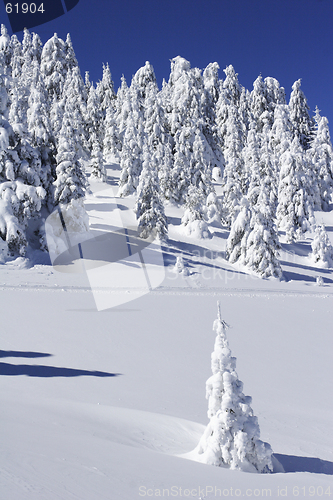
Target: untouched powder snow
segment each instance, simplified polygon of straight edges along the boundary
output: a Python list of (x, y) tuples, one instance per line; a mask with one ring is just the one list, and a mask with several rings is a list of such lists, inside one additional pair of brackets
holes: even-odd
[[(20, 258), (0, 266), (0, 290), (2, 311), (0, 363), (0, 448), (0, 497), (6, 500), (132, 500), (142, 498), (178, 498), (213, 499), (222, 497), (328, 498), (333, 494), (332, 379), (332, 346), (333, 270), (313, 266), (310, 261), (311, 238), (292, 244), (283, 243), (280, 258), (285, 281), (261, 280), (228, 263), (223, 257), (228, 233), (212, 223), (209, 228), (213, 236), (208, 240), (199, 240), (182, 235), (180, 229), (182, 210), (171, 204), (165, 207), (169, 220), (169, 244), (163, 247), (165, 279), (158, 288), (118, 307), (98, 312), (86, 273), (61, 273), (52, 268), (46, 254), (36, 253), (29, 260)], [(261, 439), (268, 442), (285, 471), (271, 474), (251, 474), (194, 462), (190, 453), (197, 445), (208, 422), (204, 383), (211, 374), (210, 359), (214, 338), (212, 324), (216, 316), (216, 299), (220, 300), (222, 317), (232, 327), (227, 331), (230, 348), (237, 360), (237, 372), (244, 385), (244, 393), (251, 395), (254, 414), (258, 417)], [(102, 215), (103, 204), (92, 196), (85, 201), (92, 227)], [(316, 213), (317, 224), (324, 223), (332, 243), (333, 212)], [(131, 220), (135, 197), (120, 199), (123, 220)], [(181, 256), (188, 273), (174, 273), (176, 259)], [(109, 181), (112, 185), (119, 171), (116, 165), (108, 168)], [(316, 284), (317, 276), (323, 277), (323, 287)], [(110, 283), (110, 293), (117, 293)]]

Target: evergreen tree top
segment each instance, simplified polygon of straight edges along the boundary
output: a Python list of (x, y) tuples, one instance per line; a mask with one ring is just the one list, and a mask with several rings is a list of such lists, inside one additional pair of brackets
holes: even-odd
[(299, 79), (295, 81), (292, 86), (292, 90), (295, 91), (299, 90), (301, 86), (301, 79)]
[(183, 74), (184, 72), (188, 72), (191, 70), (191, 66), (189, 61), (180, 56), (178, 56), (172, 59), (171, 60), (171, 71), (169, 79), (169, 85), (174, 85), (177, 81)]
[(238, 73), (236, 73), (233, 66), (229, 65), (223, 70), (226, 76), (226, 77), (222, 84), (223, 88), (227, 91), (228, 97), (234, 104), (238, 105), (241, 93), (241, 86), (238, 81)]
[(75, 54), (70, 34), (68, 33), (67, 35), (65, 44), (66, 56), (67, 69), (71, 69), (74, 67), (78, 66), (78, 63)]
[(141, 67), (135, 74), (133, 77), (132, 82), (133, 83), (141, 87), (145, 87), (146, 86), (150, 83), (152, 82), (156, 83), (156, 78), (153, 66), (151, 65), (149, 61), (146, 61), (145, 66)]
[(10, 39), (9, 34), (8, 36), (8, 31), (5, 25), (3, 23), (1, 26), (0, 46), (0, 51), (2, 51), (6, 50), (7, 46), (9, 45)]
[(220, 301), (217, 301), (217, 310), (218, 314), (217, 316), (217, 320), (215, 320), (213, 328), (216, 333), (221, 336), (225, 336), (226, 332), (227, 329), (230, 328), (230, 325), (229, 325), (222, 319), (221, 314), (220, 305)]

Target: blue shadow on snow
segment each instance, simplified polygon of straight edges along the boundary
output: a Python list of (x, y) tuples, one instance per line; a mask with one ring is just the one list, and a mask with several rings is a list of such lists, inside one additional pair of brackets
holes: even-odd
[(274, 457), (278, 460), (283, 467), (286, 473), (305, 472), (320, 474), (333, 475), (333, 462), (331, 462), (317, 458), (311, 457), (304, 457), (289, 455), (280, 454), (274, 453)]
[(0, 376), (12, 376), (25, 375), (31, 377), (51, 378), (52, 377), (75, 377), (82, 376), (105, 377), (115, 377), (121, 374), (96, 371), (91, 371), (78, 369), (59, 367), (36, 365), (26, 365), (24, 364), (18, 365), (0, 362)]
[(6, 351), (0, 350), (0, 358), (9, 357), (15, 357), (32, 358), (47, 357), (52, 356), (52, 354), (46, 353), (35, 352), (17, 351)]

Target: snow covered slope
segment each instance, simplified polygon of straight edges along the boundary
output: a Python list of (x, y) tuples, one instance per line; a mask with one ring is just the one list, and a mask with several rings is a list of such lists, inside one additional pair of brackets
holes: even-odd
[[(0, 381), (1, 406), (0, 411), (0, 498), (6, 500), (106, 500), (167, 497), (212, 499), (226, 496), (286, 498), (302, 497), (327, 498), (333, 494), (332, 379), (332, 338), (333, 270), (316, 268), (309, 262), (310, 240), (292, 245), (284, 244), (280, 258), (285, 278), (283, 282), (261, 280), (229, 265), (223, 258), (227, 232), (212, 226), (213, 238), (204, 242), (185, 237), (179, 231), (181, 209), (171, 205), (167, 207), (170, 243), (164, 250), (166, 277), (159, 288), (121, 306), (98, 312), (86, 274), (57, 273), (42, 254), (34, 254), (34, 266), (21, 258), (0, 267), (1, 322)], [(212, 327), (216, 314), (216, 299), (221, 301), (222, 316), (232, 327), (227, 334), (233, 355), (237, 357), (237, 372), (244, 385), (244, 393), (252, 396), (254, 413), (258, 416), (262, 439), (270, 443), (285, 472), (267, 475), (249, 474), (197, 463), (182, 456), (195, 448), (208, 421), (205, 382), (210, 375), (210, 357), (214, 342)], [(92, 195), (86, 202), (92, 226), (98, 223), (98, 199)], [(333, 242), (333, 216), (331, 212), (316, 214), (319, 223), (322, 217)], [(176, 257), (181, 254), (189, 271), (187, 275), (173, 273)], [(134, 197), (120, 200), (124, 212), (134, 204)], [(316, 286), (317, 275), (323, 276), (324, 286)], [(110, 177), (118, 172), (109, 170)]]

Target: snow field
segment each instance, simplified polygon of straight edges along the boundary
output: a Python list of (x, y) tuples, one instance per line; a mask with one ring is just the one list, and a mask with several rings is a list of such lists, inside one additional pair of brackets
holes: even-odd
[[(226, 239), (222, 229), (212, 226), (213, 238), (204, 242), (186, 237), (179, 232), (181, 209), (169, 204), (166, 211), (170, 219), (168, 247), (164, 247), (166, 278), (159, 289), (119, 307), (98, 312), (85, 274), (58, 273), (36, 253), (34, 268), (21, 258), (0, 267), (0, 296), (4, 312), (1, 333), (0, 389), (2, 402), (0, 413), (1, 429), (0, 490), (4, 498), (16, 500), (106, 500), (169, 496), (208, 499), (234, 495), (247, 496), (295, 497), (297, 493), (311, 496), (332, 490), (333, 458), (331, 381), (332, 377), (332, 271), (308, 264), (309, 240), (283, 247), (281, 258), (286, 281), (260, 280), (227, 263), (223, 257)], [(244, 385), (243, 394), (253, 396), (252, 407), (259, 422), (262, 440), (269, 442), (286, 472), (268, 475), (248, 474), (198, 463), (189, 459), (208, 422), (204, 383), (211, 374), (210, 359), (214, 344), (213, 322), (216, 317), (216, 299), (221, 301), (222, 316), (232, 328), (227, 332), (230, 348), (237, 361), (237, 372)], [(91, 197), (85, 201), (92, 220), (98, 224), (100, 197)], [(134, 198), (121, 199), (123, 219), (131, 224)], [(172, 271), (178, 255), (183, 255), (190, 275), (176, 275)], [(331, 239), (331, 214), (324, 214), (328, 233)], [(316, 286), (316, 275), (324, 276), (324, 287)]]
[[(196, 463), (174, 456), (191, 451), (195, 447), (208, 420), (206, 416), (205, 382), (210, 374), (210, 356), (214, 340), (211, 320), (216, 313), (216, 299), (211, 296), (147, 295), (123, 307), (97, 313), (90, 293), (14, 292), (1, 292), (3, 304), (6, 297), (7, 313), (2, 332), (3, 351), (40, 352), (54, 355), (40, 358), (4, 357), (1, 361), (15, 366), (30, 365), (51, 366), (119, 374), (113, 377), (79, 376), (1, 376), (2, 407), (1, 411), (2, 447), (1, 462), (2, 490), (8, 498), (18, 499), (87, 499), (140, 498), (140, 485), (150, 489), (178, 487), (194, 489), (198, 485), (231, 488), (270, 488), (276, 492), (278, 487), (329, 486), (331, 477), (323, 470), (332, 470), (332, 466), (316, 459), (332, 463), (332, 437), (329, 429), (333, 410), (329, 396), (332, 376), (330, 331), (332, 298), (275, 297), (273, 292), (269, 297), (221, 296), (222, 312), (232, 326), (228, 336), (232, 352), (237, 358), (237, 372), (244, 385), (244, 393), (253, 396), (252, 406), (259, 420), (262, 439), (268, 441), (276, 454), (293, 457), (293, 467), (302, 469), (295, 474), (258, 475), (246, 474)], [(24, 328), (15, 311), (15, 297), (19, 297), (25, 322)], [(310, 467), (319, 469), (321, 474), (309, 473)], [(40, 326), (36, 327), (36, 316)]]

